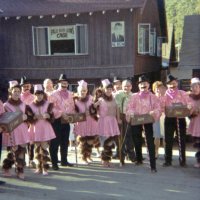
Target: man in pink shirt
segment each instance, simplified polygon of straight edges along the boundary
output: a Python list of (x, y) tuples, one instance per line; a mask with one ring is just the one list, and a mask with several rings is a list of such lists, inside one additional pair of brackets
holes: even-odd
[(22, 89), (21, 96), (21, 98), (20, 96), (22, 103), (23, 101), (26, 105), (30, 105), (34, 100), (34, 96), (31, 92), (31, 88), (32, 86), (30, 82), (29, 82), (25, 76), (24, 75), (21, 79), (20, 85)]
[[(161, 112), (159, 101), (157, 97), (149, 91), (149, 85), (150, 87), (149, 80), (143, 75), (139, 78), (138, 82), (139, 92), (133, 94), (130, 99), (127, 105), (126, 110), (126, 117), (128, 122), (130, 122), (131, 118), (132, 117), (136, 114), (149, 114), (155, 119), (153, 120), (158, 120), (160, 116)], [(139, 125), (132, 125), (130, 126), (134, 143), (135, 143), (136, 159), (136, 165), (141, 165), (143, 160), (142, 153), (142, 132), (144, 128), (144, 130), (147, 144), (149, 154), (150, 162), (151, 172), (157, 172), (156, 168), (155, 151), (154, 141), (153, 134), (153, 126), (152, 122), (147, 124)]]
[[(177, 132), (175, 133), (180, 135), (178, 135), (179, 141), (178, 139), (179, 151), (179, 160), (180, 166), (185, 166), (186, 164), (185, 147), (186, 127), (186, 123), (185, 118), (179, 118), (178, 120), (178, 128), (177, 126), (177, 118), (165, 117), (165, 145), (165, 162), (163, 166), (167, 167), (172, 165), (172, 152), (174, 136), (174, 132)], [(172, 75), (168, 75), (166, 84), (168, 89), (166, 91), (164, 98), (164, 106), (170, 106), (174, 103), (182, 103), (183, 105), (187, 105), (189, 109), (192, 109), (192, 103), (189, 98), (189, 96), (185, 91), (179, 90), (178, 89), (178, 83), (177, 78), (173, 77)], [(179, 132), (178, 134), (177, 130), (179, 127)]]
[(61, 165), (64, 166), (74, 166), (67, 161), (68, 148), (69, 140), (70, 127), (69, 123), (65, 123), (65, 124), (61, 123), (61, 117), (66, 117), (67, 114), (75, 112), (75, 108), (74, 104), (73, 95), (67, 88), (68, 88), (68, 81), (65, 74), (61, 74), (59, 79), (58, 82), (58, 89), (53, 92), (49, 97), (48, 100), (54, 104), (54, 110), (55, 120), (53, 124), (52, 124), (54, 131), (56, 135), (56, 138), (51, 140), (50, 143), (50, 154), (52, 163), (52, 167), (55, 171), (59, 169), (58, 164), (58, 148), (60, 145), (61, 161)]

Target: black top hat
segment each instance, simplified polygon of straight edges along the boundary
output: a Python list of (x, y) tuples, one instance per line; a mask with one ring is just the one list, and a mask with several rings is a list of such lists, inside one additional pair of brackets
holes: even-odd
[(22, 86), (26, 84), (30, 84), (31, 83), (27, 80), (26, 76), (22, 76), (24, 77), (21, 77), (20, 84), (20, 86)]
[(113, 81), (113, 85), (114, 84), (122, 81), (117, 77), (114, 77)]
[(68, 81), (68, 79), (67, 79), (65, 74), (60, 74), (60, 76), (58, 82), (65, 81), (69, 82)]
[(167, 84), (175, 80), (177, 80), (177, 78), (176, 78), (170, 74), (167, 76), (166, 84), (167, 82)]
[(137, 81), (138, 84), (142, 82), (148, 82), (149, 84), (149, 79), (144, 75), (140, 76), (138, 79), (138, 83)]

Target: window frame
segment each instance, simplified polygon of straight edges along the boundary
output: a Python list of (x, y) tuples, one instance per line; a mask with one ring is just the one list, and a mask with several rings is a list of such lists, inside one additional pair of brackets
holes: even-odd
[[(32, 26), (32, 33), (33, 51), (33, 55), (36, 56), (71, 56), (84, 55), (88, 55), (89, 49), (89, 42), (88, 37), (89, 39), (88, 32), (88, 25), (86, 24), (77, 24), (73, 25), (69, 25), (51, 26)], [(75, 42), (74, 47), (74, 53), (61, 53), (51, 54), (51, 47), (50, 40), (51, 42), (49, 35), (50, 27), (66, 27), (69, 26), (73, 26), (74, 28), (74, 32), (75, 36), (74, 41)], [(39, 48), (38, 33), (37, 33), (39, 29), (43, 29), (42, 28), (47, 30), (47, 38), (46, 38), (48, 42), (46, 43), (48, 44), (47, 51), (49, 53), (45, 54), (39, 54)], [(77, 31), (77, 27), (81, 27), (79, 26), (85, 27), (85, 53), (79, 53), (77, 52), (78, 48), (77, 49), (78, 45), (77, 43), (78, 41)]]
[[(150, 53), (150, 38), (151, 24), (149, 23), (138, 23), (138, 46), (137, 50), (138, 54), (145, 55), (151, 54)], [(147, 38), (149, 38), (148, 41), (148, 47), (149, 47), (148, 51), (144, 51), (144, 47), (142, 51), (140, 51), (140, 46), (141, 48), (140, 42), (143, 42), (146, 40), (144, 39), (141, 40), (143, 41), (140, 41), (141, 36), (140, 35), (140, 26), (148, 26), (149, 37)], [(143, 47), (146, 45), (142, 44)]]

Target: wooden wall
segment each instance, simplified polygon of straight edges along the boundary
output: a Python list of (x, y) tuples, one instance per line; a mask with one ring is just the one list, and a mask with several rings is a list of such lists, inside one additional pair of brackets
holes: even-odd
[[(110, 74), (123, 77), (129, 76), (133, 76), (134, 34), (133, 29), (134, 20), (133, 13), (128, 10), (121, 10), (120, 13), (113, 11), (106, 12), (104, 15), (100, 12), (95, 13), (91, 16), (88, 14), (82, 14), (78, 17), (75, 15), (70, 15), (66, 18), (63, 16), (56, 16), (55, 18), (51, 18), (51, 16), (46, 16), (41, 19), (37, 16), (30, 19), (23, 17), (18, 20), (15, 18), (11, 18), (7, 20), (1, 18), (1, 25), (2, 25), (0, 37), (1, 45), (0, 51), (1, 55), (0, 62), (1, 74), (9, 75), (15, 78), (25, 75), (32, 79), (39, 78), (37, 79), (42, 79), (46, 77), (57, 78), (60, 73), (66, 73), (69, 78), (89, 78), (93, 77), (96, 78), (112, 76)], [(45, 26), (64, 25), (77, 24), (75, 23), (84, 24), (88, 24), (89, 32), (89, 54), (80, 56), (76, 55), (68, 56), (33, 56), (32, 37), (32, 26)], [(125, 47), (111, 48), (111, 21), (125, 21), (125, 35), (126, 43)]]
[[(134, 15), (134, 26), (137, 26), (138, 23), (151, 23), (151, 26), (156, 29), (157, 36), (161, 36), (160, 24), (159, 20), (159, 16), (157, 4), (157, 1), (152, 0), (150, 1), (146, 1), (146, 5), (144, 9), (142, 10), (137, 10)], [(135, 51), (134, 69), (134, 73), (135, 75), (153, 72), (155, 72), (159, 73), (159, 72), (161, 68), (161, 57), (152, 56), (146, 55), (141, 55), (136, 52), (138, 51)], [(137, 42), (135, 42), (134, 47), (135, 45), (135, 49), (137, 49)], [(137, 34), (137, 29), (135, 32), (136, 39), (138, 37)]]
[[(161, 59), (155, 56), (141, 55), (137, 54), (137, 35), (138, 23), (150, 23), (156, 28), (158, 37), (160, 34), (160, 28), (157, 4), (157, 0), (148, 0), (144, 9), (134, 9), (132, 13), (128, 10), (122, 10), (118, 13), (116, 11), (107, 11), (103, 16), (102, 12), (95, 12), (91, 17), (88, 13), (82, 14), (78, 17), (74, 14), (69, 15), (65, 19), (63, 15), (53, 18), (50, 16), (45, 16), (41, 20), (38, 15), (29, 19), (26, 17), (22, 17), (18, 20), (15, 18), (11, 18), (7, 20), (0, 18), (0, 75), (6, 77), (15, 78), (15, 79), (25, 75), (30, 79), (43, 79), (47, 77), (54, 79), (57, 79), (61, 73), (65, 73), (69, 79), (89, 79), (93, 78), (97, 79), (104, 78), (112, 78), (114, 75), (122, 78), (127, 77), (131, 77), (145, 73), (160, 73), (161, 65)], [(32, 33), (32, 26), (46, 26), (65, 25), (78, 24), (88, 24), (89, 34), (89, 55), (57, 56), (33, 56)], [(125, 47), (111, 48), (111, 21), (125, 21)]]

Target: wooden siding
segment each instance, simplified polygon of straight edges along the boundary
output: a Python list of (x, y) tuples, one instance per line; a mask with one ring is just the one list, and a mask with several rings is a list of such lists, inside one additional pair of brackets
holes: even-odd
[[(135, 52), (134, 61), (134, 73), (135, 75), (152, 72), (159, 72), (161, 68), (161, 58), (155, 56), (143, 55), (139, 55), (137, 52), (137, 28), (135, 30), (136, 41), (134, 45)], [(156, 28), (156, 30), (157, 36), (161, 36), (159, 19), (158, 6), (156, 1), (147, 1), (146, 5), (143, 11), (138, 9), (137, 12), (134, 13), (134, 23), (135, 21), (134, 27), (137, 27), (137, 24), (140, 23), (150, 23), (152, 27)], [(141, 13), (142, 11), (142, 15)]]
[[(17, 78), (25, 74), (31, 79), (36, 79), (34, 78), (42, 79), (46, 77), (57, 78), (61, 72), (68, 74), (69, 78), (92, 78), (109, 77), (113, 74), (122, 77), (133, 76), (134, 34), (134, 20), (133, 13), (128, 10), (123, 10), (116, 14), (116, 11), (111, 11), (107, 12), (103, 15), (101, 12), (97, 12), (90, 16), (87, 14), (82, 14), (78, 17), (75, 15), (69, 15), (66, 19), (62, 16), (57, 16), (53, 19), (49, 16), (41, 19), (38, 17), (33, 17), (30, 19), (23, 17), (19, 20), (15, 18), (11, 18), (7, 20), (1, 19), (1, 29), (0, 40), (1, 44), (0, 52), (2, 56), (0, 59), (0, 64), (1, 74), (8, 77), (11, 73), (12, 78)], [(88, 24), (89, 32), (89, 55), (73, 56), (33, 56), (32, 37), (32, 26), (44, 26), (65, 25), (69, 25), (72, 24)], [(126, 43), (125, 47), (119, 48), (111, 48), (111, 21), (125, 21), (125, 36)]]

